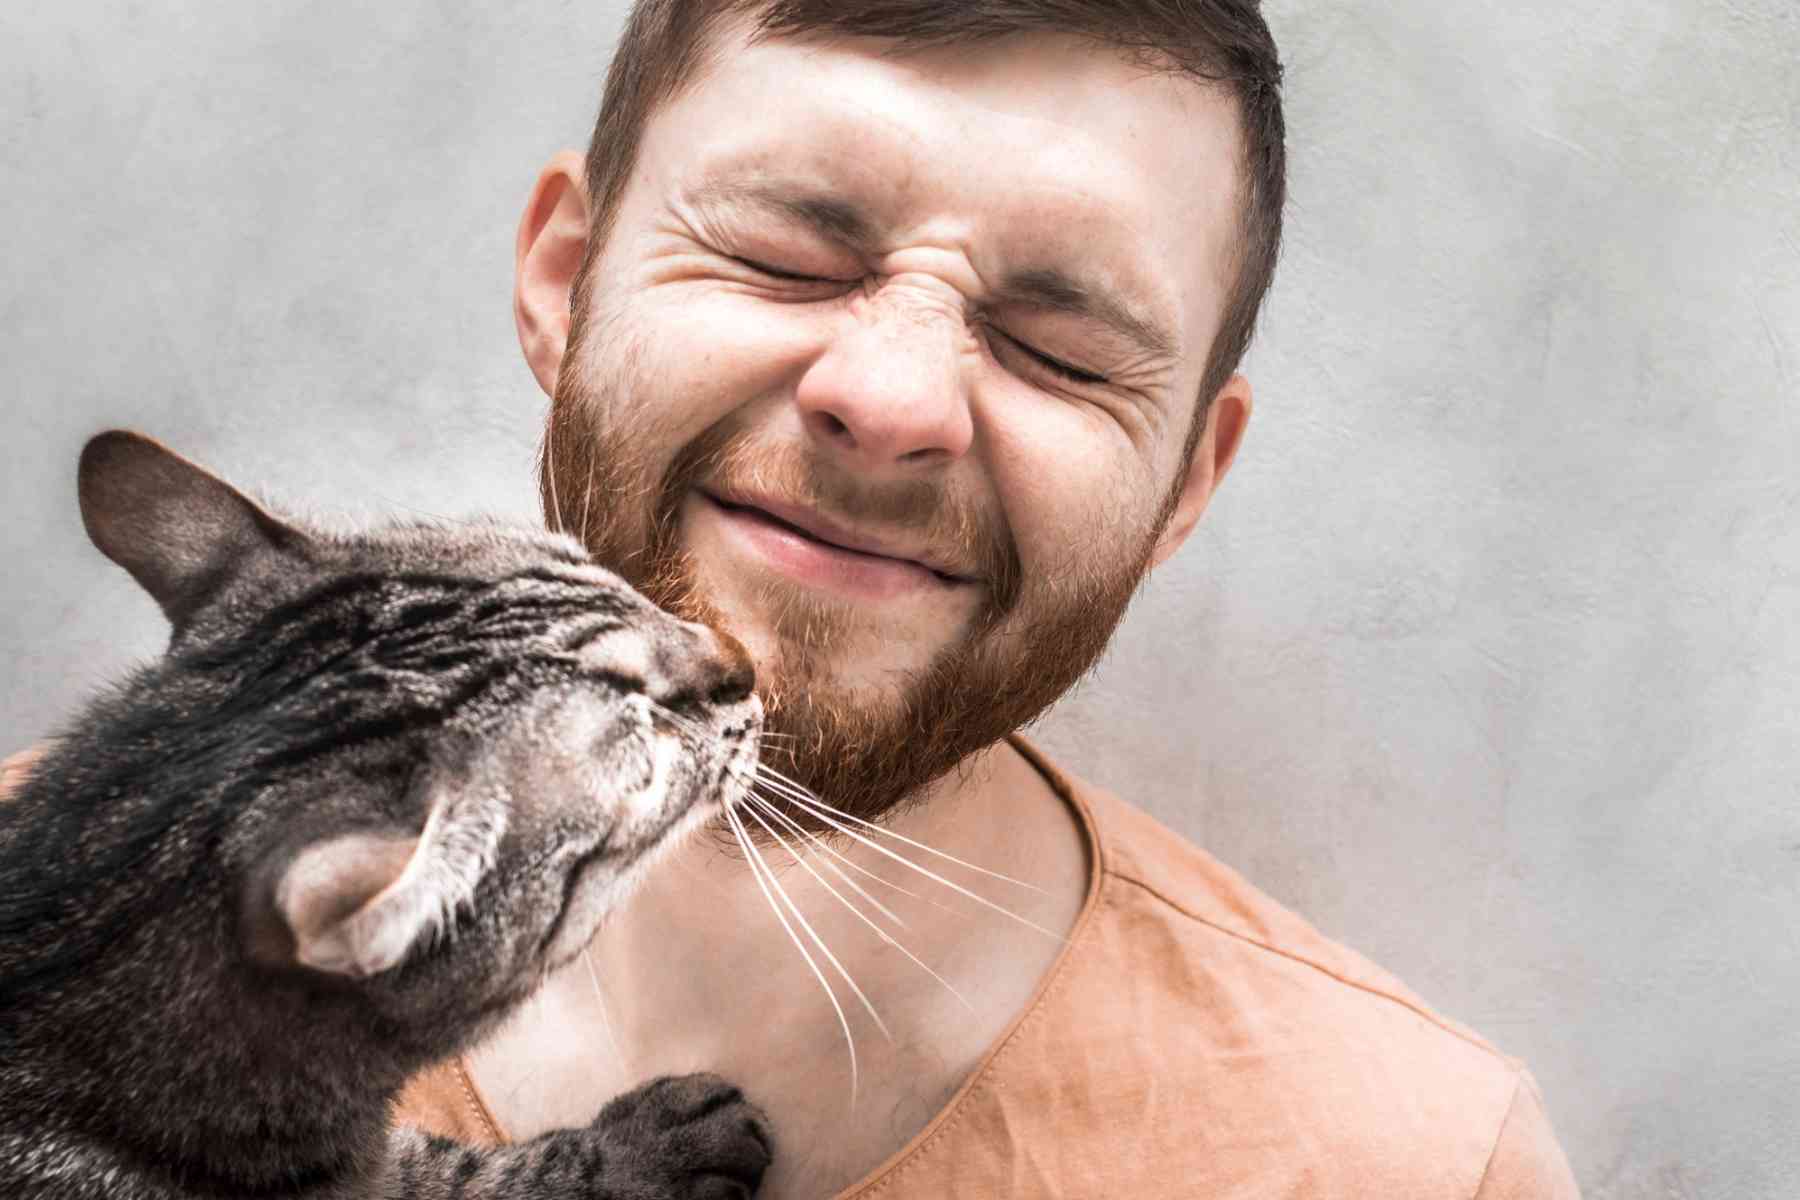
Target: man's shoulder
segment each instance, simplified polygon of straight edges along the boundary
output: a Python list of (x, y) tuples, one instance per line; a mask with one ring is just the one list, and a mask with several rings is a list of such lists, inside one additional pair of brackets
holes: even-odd
[[(1391, 974), (1324, 935), (1198, 847), (1115, 795), (1064, 775), (1068, 796), (1088, 821), (1097, 862), (1093, 900), (1041, 1021), (1044, 1046), (1066, 1039), (1084, 1044), (1080, 1063), (1099, 1105), (1142, 1111), (1146, 1130), (1162, 1119), (1143, 1095), (1180, 1098), (1167, 1118), (1175, 1135), (1259, 1163), (1259, 1169), (1312, 1171), (1373, 1186), (1343, 1194), (1573, 1196), (1573, 1187), (1528, 1072), (1475, 1033), (1436, 1012)], [(1297, 1195), (1339, 1194), (1329, 1186)]]
[(1257, 991), (1266, 1006), (1299, 1005), (1311, 1021), (1364, 1023), (1373, 1020), (1391, 1024), (1417, 1038), (1451, 1045), (1456, 1055), (1511, 1079), (1520, 1066), (1471, 1030), (1435, 1011), (1396, 977), (1357, 952), (1323, 935), (1300, 915), (1276, 901), (1232, 869), (1143, 810), (1100, 788), (1071, 778), (1072, 795), (1091, 813), (1102, 889), (1115, 912), (1133, 914), (1123, 925), (1127, 937), (1151, 924), (1164, 926), (1177, 952), (1204, 957), (1212, 971), (1232, 970), (1253, 978), (1283, 981), (1274, 992)]
[(1309, 981), (1318, 995), (1357, 1012), (1373, 1009), (1422, 1019), (1427, 1026), (1504, 1063), (1509, 1061), (1475, 1032), (1434, 1011), (1398, 978), (1356, 951), (1322, 934), (1305, 918), (1272, 898), (1237, 872), (1143, 810), (1105, 790), (1075, 780), (1072, 785), (1093, 814), (1100, 870), (1106, 882), (1136, 890), (1139, 902), (1178, 927), (1191, 926), (1190, 935), (1216, 955), (1220, 938), (1239, 943), (1242, 963), (1265, 970), (1278, 971)]

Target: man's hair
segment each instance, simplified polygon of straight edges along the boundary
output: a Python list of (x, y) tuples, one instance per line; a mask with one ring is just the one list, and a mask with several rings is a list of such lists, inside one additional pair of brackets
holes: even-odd
[(1150, 68), (1187, 76), (1225, 89), (1239, 107), (1241, 143), (1239, 232), (1222, 322), (1209, 353), (1186, 448), (1190, 456), (1203, 427), (1206, 405), (1235, 370), (1248, 346), (1278, 255), (1285, 190), (1284, 124), (1279, 92), (1281, 68), (1276, 47), (1256, 0), (851, 0), (637, 0), (610, 69), (585, 167), (594, 224), (588, 255), (590, 261), (610, 230), (648, 119), (702, 72), (715, 45), (712, 35), (729, 19), (748, 17), (758, 38), (789, 36), (862, 36), (890, 39), (900, 51), (990, 40), (1021, 33), (1058, 33), (1090, 38)]

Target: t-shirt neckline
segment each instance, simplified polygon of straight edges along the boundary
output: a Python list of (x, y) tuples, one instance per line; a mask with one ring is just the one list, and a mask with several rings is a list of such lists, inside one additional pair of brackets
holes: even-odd
[[(1088, 879), (1084, 899), (1061, 950), (1039, 980), (1029, 999), (985, 1052), (977, 1065), (933, 1118), (906, 1143), (857, 1181), (830, 1199), (849, 1200), (883, 1184), (953, 1125), (963, 1104), (993, 1070), (1004, 1050), (1057, 986), (1089, 928), (1100, 896), (1104, 857), (1101, 836), (1088, 801), (1078, 791), (1070, 780), (1020, 733), (1007, 736), (1007, 742), (1032, 766), (1073, 814), (1086, 846)], [(515, 1144), (487, 1101), (468, 1066), (466, 1052), (453, 1060), (455, 1077), (479, 1123), (488, 1130), (497, 1145)]]

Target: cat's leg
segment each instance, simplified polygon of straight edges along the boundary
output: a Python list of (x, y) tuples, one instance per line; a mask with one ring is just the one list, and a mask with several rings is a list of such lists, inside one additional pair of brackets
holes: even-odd
[(587, 1128), (551, 1132), (523, 1144), (497, 1149), (480, 1149), (409, 1130), (395, 1131), (393, 1174), (384, 1200), (552, 1200), (731, 1200), (753, 1196), (771, 1159), (771, 1144), (764, 1119), (736, 1088), (710, 1074), (661, 1078), (611, 1101)]

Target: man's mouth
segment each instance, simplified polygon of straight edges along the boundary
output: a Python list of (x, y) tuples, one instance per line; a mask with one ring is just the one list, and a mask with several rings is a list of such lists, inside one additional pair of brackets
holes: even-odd
[(700, 489), (696, 494), (721, 516), (738, 537), (783, 572), (813, 582), (861, 593), (889, 594), (922, 586), (961, 587), (977, 583), (972, 574), (941, 566), (931, 553), (839, 527), (811, 512), (759, 497), (755, 502), (725, 497)]

